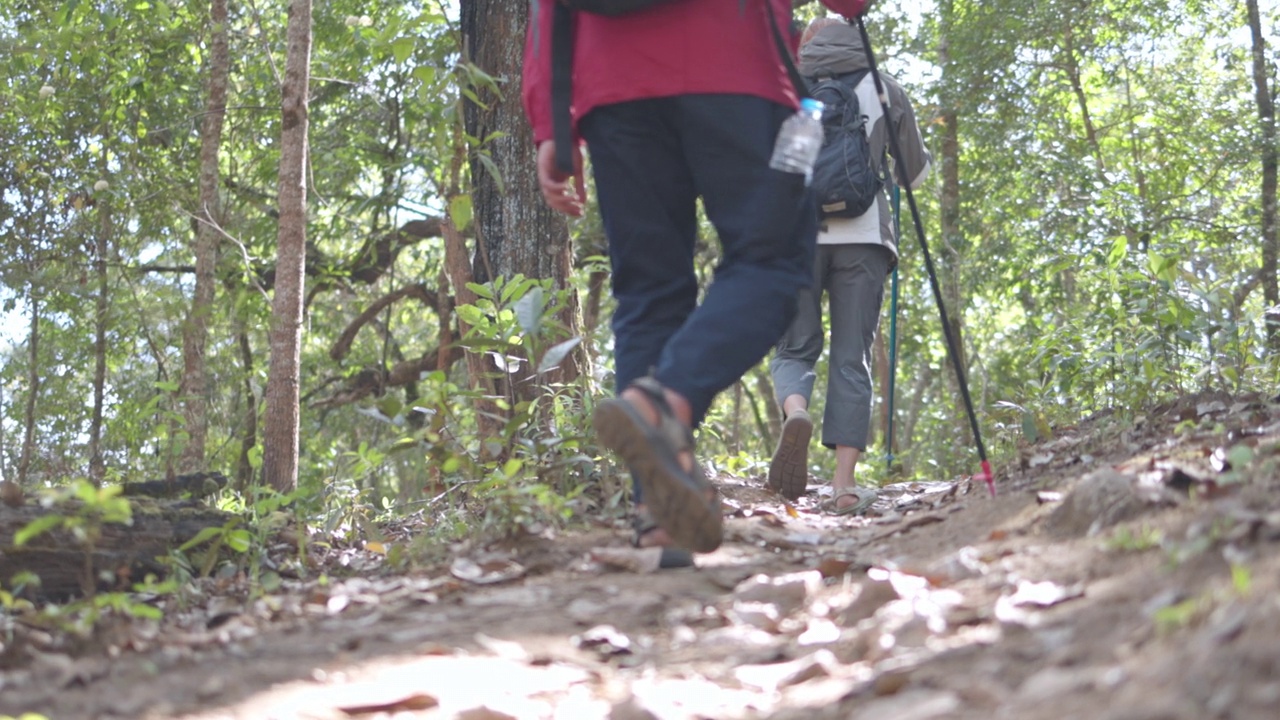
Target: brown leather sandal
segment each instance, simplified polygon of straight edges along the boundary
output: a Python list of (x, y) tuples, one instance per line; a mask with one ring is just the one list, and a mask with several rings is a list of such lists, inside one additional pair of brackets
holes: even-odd
[(690, 470), (683, 469), (679, 460), (680, 453), (693, 450), (692, 431), (677, 420), (665, 399), (662, 385), (648, 376), (632, 383), (631, 387), (640, 390), (658, 415), (657, 425), (650, 424), (634, 403), (621, 397), (608, 399), (598, 404), (593, 417), (594, 427), (601, 443), (615, 452), (630, 468), (642, 491), (645, 503), (656, 524), (667, 531), (675, 545), (697, 552), (712, 552), (722, 543), (723, 521), (720, 497), (717, 490), (704, 476), (696, 461)]
[[(661, 529), (646, 507), (637, 509), (631, 521), (633, 531), (632, 546), (636, 548), (647, 547), (642, 544), (644, 536)], [(658, 565), (659, 569), (664, 569), (692, 567), (694, 563), (692, 553), (685, 549), (671, 546), (662, 546)]]

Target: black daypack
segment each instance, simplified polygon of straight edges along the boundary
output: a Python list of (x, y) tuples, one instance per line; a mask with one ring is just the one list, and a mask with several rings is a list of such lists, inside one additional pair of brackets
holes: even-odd
[(823, 217), (853, 218), (861, 216), (872, 206), (884, 185), (883, 177), (874, 170), (866, 125), (867, 117), (862, 113), (855, 89), (869, 71), (865, 69), (810, 83), (810, 95), (824, 104), (823, 116), (824, 140), (814, 167), (812, 185)]

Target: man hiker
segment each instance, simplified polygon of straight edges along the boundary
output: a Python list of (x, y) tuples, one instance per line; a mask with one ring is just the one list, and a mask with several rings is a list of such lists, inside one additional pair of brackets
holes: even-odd
[[(836, 466), (832, 480), (833, 496), (824, 506), (837, 516), (863, 512), (875, 499), (877, 493), (854, 482), (855, 467), (867, 441), (872, 407), (871, 354), (881, 311), (885, 278), (897, 262), (896, 234), (888, 195), (888, 132), (896, 133), (904, 165), (892, 169), (897, 182), (916, 189), (929, 173), (930, 163), (910, 101), (897, 81), (882, 75), (889, 106), (889, 118), (884, 117), (858, 29), (842, 20), (828, 18), (814, 21), (801, 38), (800, 69), (815, 97), (826, 102), (824, 112), (825, 140), (815, 173), (815, 190), (836, 200), (823, 201), (812, 286), (801, 290), (796, 318), (778, 344), (769, 368), (784, 415), (782, 434), (768, 472), (768, 486), (792, 501), (806, 493), (808, 448), (813, 426), (807, 411), (816, 378), (814, 368), (823, 350), (822, 294), (827, 293), (831, 316), (830, 352), (822, 427), (822, 444), (835, 450)], [(869, 162), (873, 184), (866, 209), (850, 213), (841, 193), (853, 193), (847, 186), (825, 187), (824, 183), (844, 184), (857, 175), (844, 163)], [(860, 146), (832, 147), (849, 139), (840, 135), (845, 131), (866, 134)], [(824, 163), (836, 163), (835, 172), (825, 172)]]
[[(797, 110), (798, 94), (789, 79), (791, 0), (533, 0), (525, 56), (523, 101), (535, 135), (539, 184), (550, 208), (576, 217), (585, 203), (578, 138), (586, 141), (608, 243), (616, 310), (613, 318), (616, 397), (599, 402), (593, 420), (600, 443), (614, 451), (631, 469), (636, 505), (634, 545), (670, 547), (667, 564), (690, 564), (687, 551), (712, 552), (722, 540), (721, 499), (694, 458), (692, 434), (716, 396), (762, 359), (791, 322), (800, 290), (809, 284), (818, 217), (805, 175), (770, 169), (770, 159), (781, 124)], [(699, 198), (721, 241), (724, 256), (700, 305), (693, 263)], [(571, 82), (572, 148), (557, 148), (554, 94)], [(831, 10), (852, 17), (862, 13), (867, 0), (821, 0)], [(564, 58), (565, 29), (571, 30), (571, 73), (553, 74), (553, 58)], [(597, 13), (607, 5), (644, 7), (612, 16)]]

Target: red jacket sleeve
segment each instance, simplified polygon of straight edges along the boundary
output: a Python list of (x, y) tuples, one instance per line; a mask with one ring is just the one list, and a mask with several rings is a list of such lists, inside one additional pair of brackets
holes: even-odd
[(865, 11), (869, 0), (822, 0), (822, 4), (832, 11), (847, 18), (851, 19), (862, 15)]
[(522, 99), (525, 112), (533, 129), (535, 144), (553, 138), (553, 130), (551, 104), (551, 47), (553, 4), (556, 0), (534, 0), (530, 4), (530, 14), (527, 31), (522, 82)]

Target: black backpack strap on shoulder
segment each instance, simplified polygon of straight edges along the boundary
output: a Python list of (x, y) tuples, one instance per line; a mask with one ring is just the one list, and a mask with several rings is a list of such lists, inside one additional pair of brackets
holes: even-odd
[(851, 90), (856, 90), (857, 87), (870, 72), (870, 68), (863, 68), (840, 76), (841, 80), (847, 83)]
[(571, 112), (573, 61), (573, 11), (559, 2), (554, 2), (552, 33), (551, 64), (552, 68), (551, 87), (551, 105), (557, 168), (566, 175), (573, 175), (575, 171), (572, 152), (573, 137)]
[(769, 0), (765, 0), (765, 13), (769, 20), (772, 35), (779, 54), (787, 70), (788, 75), (799, 98), (809, 97), (809, 87), (797, 67), (789, 46), (786, 41), (779, 26), (775, 13)]

